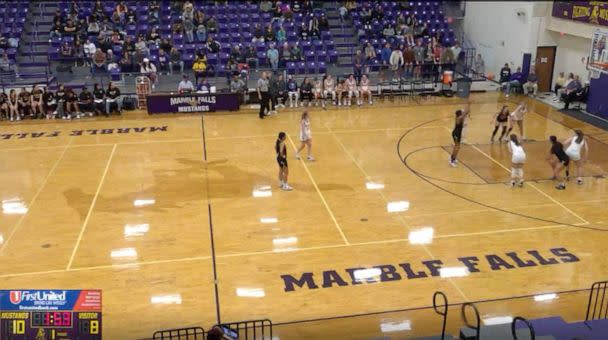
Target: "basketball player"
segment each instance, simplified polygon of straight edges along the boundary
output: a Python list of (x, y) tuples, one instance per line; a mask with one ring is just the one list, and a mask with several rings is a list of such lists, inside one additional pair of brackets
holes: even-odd
[(285, 132), (281, 132), (278, 134), (278, 138), (275, 143), (275, 149), (277, 157), (277, 161), (279, 166), (279, 172), (280, 188), (285, 191), (289, 191), (293, 189), (291, 188), (287, 182), (288, 180), (288, 168), (286, 146), (285, 144), (286, 136)]
[(336, 90), (338, 106), (342, 106), (342, 101), (346, 107), (346, 99), (342, 100), (342, 98), (347, 96), (348, 92), (346, 82), (345, 80), (341, 80), (338, 84), (336, 88)]
[(43, 103), (42, 99), (43, 91), (37, 86), (39, 85), (34, 85), (31, 94), (31, 102), (32, 114), (33, 114), (35, 118), (43, 118), (44, 114)]
[(329, 98), (329, 95), (331, 95), (332, 101), (333, 104), (336, 105), (335, 100), (336, 102), (336, 97), (335, 82), (331, 75), (330, 74), (326, 74), (326, 75), (323, 82), (324, 87), (324, 91), (323, 92), (324, 98)]
[(452, 132), (452, 136), (454, 143), (453, 151), (450, 157), (450, 164), (452, 167), (456, 167), (458, 162), (457, 157), (460, 147), (462, 136), (462, 132), (464, 125), (465, 120), (469, 114), (470, 110), (470, 103), (467, 104), (464, 110), (459, 109), (455, 113), (455, 124), (454, 128)]
[(512, 155), (511, 183), (511, 187), (515, 187), (516, 184), (520, 187), (523, 187), (523, 167), (526, 159), (526, 155), (523, 148), (515, 134), (510, 134), (510, 140), (508, 143), (508, 148)]
[(357, 88), (357, 82), (354, 76), (354, 74), (350, 74), (349, 78), (346, 81), (346, 85), (348, 92), (348, 106), (352, 106), (352, 99), (353, 95), (354, 95), (356, 99), (357, 105), (361, 105), (359, 96), (359, 92)]
[(367, 76), (368, 75), (363, 75), (361, 80), (360, 83), (360, 88), (361, 102), (363, 101), (366, 96), (367, 96), (369, 105), (372, 105), (372, 95), (370, 87), (370, 82)]
[[(566, 149), (565, 151), (567, 155), (574, 163), (576, 167), (577, 185), (583, 185), (583, 178), (582, 180), (583, 173), (583, 167), (584, 163), (588, 157), (588, 145), (585, 138), (584, 133), (580, 130), (575, 130), (576, 135), (571, 137), (564, 142)], [(581, 149), (584, 149), (584, 154), (581, 154)]]
[(550, 136), (550, 141), (552, 145), (550, 151), (549, 156), (547, 159), (552, 168), (553, 174), (553, 179), (558, 181), (558, 184), (554, 187), (559, 190), (563, 190), (566, 188), (564, 180), (561, 176), (561, 172), (564, 168), (568, 168), (570, 160), (569, 156), (565, 152), (562, 144), (557, 140), (557, 136)]
[(493, 122), (495, 126), (490, 141), (492, 143), (494, 143), (494, 139), (497, 132), (499, 128), (502, 128), (501, 134), (499, 138), (499, 143), (503, 141), (507, 132), (507, 126), (510, 115), (509, 113), (508, 106), (503, 106), (500, 112), (496, 113), (493, 118)]
[(509, 126), (508, 133), (512, 132), (513, 127), (513, 123), (514, 121), (517, 125), (519, 130), (520, 136), (522, 141), (525, 141), (524, 128), (524, 116), (527, 111), (527, 109), (526, 104), (522, 101), (512, 113), (509, 122)]
[(323, 95), (323, 81), (315, 77), (314, 79), (313, 88), (314, 105), (317, 107), (320, 101), (322, 106), (325, 110), (325, 101)]
[(300, 139), (301, 143), (300, 147), (296, 150), (296, 159), (300, 159), (300, 152), (307, 146), (307, 161), (315, 161), (311, 153), (312, 143), (311, 131), (310, 124), (310, 120), (308, 112), (304, 111), (302, 114), (300, 124)]

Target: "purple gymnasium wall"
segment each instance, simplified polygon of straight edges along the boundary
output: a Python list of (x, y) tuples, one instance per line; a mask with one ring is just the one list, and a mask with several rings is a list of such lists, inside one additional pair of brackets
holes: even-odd
[(602, 73), (599, 79), (590, 79), (590, 86), (589, 95), (587, 103), (587, 110), (588, 112), (599, 116), (603, 118), (608, 118), (608, 74)]

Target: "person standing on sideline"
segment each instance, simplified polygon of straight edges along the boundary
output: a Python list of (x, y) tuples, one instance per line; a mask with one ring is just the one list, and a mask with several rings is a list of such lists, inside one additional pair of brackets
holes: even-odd
[(512, 156), (511, 183), (511, 187), (515, 187), (516, 184), (520, 187), (523, 187), (523, 167), (526, 160), (526, 155), (522, 146), (515, 134), (510, 134), (510, 140), (508, 146), (510, 152)]
[(300, 139), (301, 143), (300, 147), (296, 150), (296, 159), (300, 160), (300, 152), (307, 146), (307, 161), (315, 161), (311, 153), (312, 143), (311, 131), (310, 124), (310, 118), (308, 112), (304, 111), (302, 114), (300, 124)]
[[(260, 105), (259, 118), (264, 119), (266, 115), (270, 114), (270, 109), (269, 104), (270, 100), (269, 91), (269, 82), (267, 78), (267, 72), (262, 72), (261, 76), (257, 83), (257, 87), (258, 97), (260, 101)], [(268, 111), (268, 114), (265, 112)]]
[[(589, 151), (584, 134), (581, 130), (575, 130), (575, 135), (567, 139), (564, 143), (566, 149), (565, 151), (568, 156), (574, 163), (576, 167), (577, 184), (582, 186), (583, 182), (582, 175), (583, 177), (583, 166), (588, 157)], [(584, 149), (584, 154), (581, 153), (581, 149)]]
[(282, 190), (289, 191), (293, 189), (288, 183), (288, 168), (286, 147), (285, 143), (286, 137), (286, 132), (280, 132), (277, 139), (275, 143), (275, 151), (277, 156), (277, 160), (279, 167), (279, 173), (280, 187)]
[(558, 102), (560, 99), (561, 93), (561, 89), (563, 89), (566, 84), (566, 79), (564, 75), (564, 72), (560, 72), (555, 82), (554, 91), (555, 96), (553, 100), (554, 102)]
[(526, 103), (522, 101), (517, 107), (511, 114), (510, 116), (508, 133), (512, 132), (513, 126), (513, 121), (517, 124), (519, 131), (521, 139), (521, 141), (525, 141), (524, 128), (524, 116), (527, 111)]
[(456, 167), (458, 162), (457, 157), (460, 147), (462, 136), (462, 132), (464, 125), (465, 120), (469, 114), (470, 110), (470, 104), (468, 103), (464, 110), (459, 109), (455, 113), (455, 123), (454, 128), (452, 132), (452, 136), (454, 143), (453, 151), (450, 157), (450, 164), (452, 167)]
[(554, 187), (559, 190), (564, 190), (566, 187), (564, 179), (561, 176), (561, 172), (564, 168), (568, 168), (570, 162), (570, 158), (565, 152), (562, 144), (558, 141), (555, 135), (550, 136), (550, 141), (552, 145), (547, 160), (552, 167), (553, 175), (552, 179), (557, 180), (558, 184)]

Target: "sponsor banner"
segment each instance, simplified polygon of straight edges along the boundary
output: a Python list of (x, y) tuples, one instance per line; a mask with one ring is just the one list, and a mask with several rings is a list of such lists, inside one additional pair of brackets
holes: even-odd
[(54, 310), (95, 311), (101, 311), (101, 290), (0, 290), (0, 310), (4, 311), (19, 310)]
[(149, 114), (164, 113), (189, 113), (202, 112), (225, 111), (234, 111), (239, 109), (239, 94), (232, 93), (228, 93), (198, 94), (200, 93), (184, 94), (159, 93), (147, 96), (147, 108)]
[(608, 1), (554, 1), (553, 4), (552, 16), (559, 18), (572, 20), (585, 23), (597, 25), (608, 26)]

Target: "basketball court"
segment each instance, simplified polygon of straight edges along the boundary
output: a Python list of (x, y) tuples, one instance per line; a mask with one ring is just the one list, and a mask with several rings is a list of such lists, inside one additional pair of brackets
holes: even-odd
[[(0, 288), (103, 289), (104, 336), (109, 339), (149, 339), (155, 330), (200, 325), (207, 328), (216, 323), (270, 318), (280, 339), (309, 338), (322, 333), (333, 339), (437, 334), (440, 322), (431, 309), (433, 292), (444, 291), (450, 303), (477, 302), (483, 319), (518, 315), (533, 317), (549, 312), (576, 320), (583, 318), (587, 288), (594, 282), (607, 279), (608, 263), (605, 253), (608, 242), (608, 183), (608, 132), (563, 115), (538, 101), (528, 101), (525, 182), (524, 188), (509, 187), (510, 156), (506, 144), (489, 144), (493, 115), (503, 105), (515, 108), (517, 101), (506, 102), (497, 92), (471, 95), (472, 118), (468, 124), (459, 168), (448, 166), (454, 112), (465, 104), (457, 97), (419, 102), (380, 101), (372, 106), (322, 109), (310, 108), (315, 163), (295, 160), (301, 109), (287, 110), (261, 121), (253, 111), (229, 114), (147, 116), (143, 113), (129, 113), (120, 118), (59, 122), (28, 122), (0, 125), (0, 191), (3, 209), (0, 220)], [(590, 154), (583, 186), (570, 182), (564, 191), (555, 190), (547, 162), (550, 134), (564, 141), (576, 127), (588, 135)], [(279, 191), (274, 146), (278, 131), (287, 131), (291, 192)], [(454, 308), (447, 327), (454, 333), (461, 321)]]

